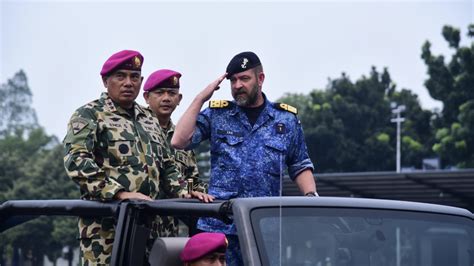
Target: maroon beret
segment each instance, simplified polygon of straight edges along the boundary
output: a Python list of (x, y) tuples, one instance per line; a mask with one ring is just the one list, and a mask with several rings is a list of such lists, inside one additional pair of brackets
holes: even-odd
[(163, 70), (158, 70), (152, 73), (147, 79), (144, 86), (144, 91), (146, 92), (151, 91), (158, 88), (178, 88), (180, 87), (179, 82), (179, 78), (181, 77), (181, 73), (172, 70), (166, 69), (161, 69)]
[(141, 71), (141, 69), (144, 59), (142, 55), (139, 52), (131, 50), (123, 50), (116, 53), (109, 57), (104, 64), (100, 73), (102, 77), (105, 76), (113, 71), (120, 69), (131, 70), (136, 70)]
[(225, 252), (228, 245), (228, 242), (225, 235), (221, 233), (200, 233), (195, 235), (189, 239), (180, 255), (182, 262), (189, 262), (194, 261), (214, 251), (220, 251)]

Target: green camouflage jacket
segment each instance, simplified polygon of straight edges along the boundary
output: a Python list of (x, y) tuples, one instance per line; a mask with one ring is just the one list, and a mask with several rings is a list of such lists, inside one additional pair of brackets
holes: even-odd
[(171, 147), (171, 139), (174, 133), (175, 129), (175, 125), (170, 121), (170, 125), (167, 129), (163, 129), (164, 133), (166, 136), (167, 142), (170, 147), (172, 156), (173, 154), (177, 169), (180, 173), (186, 180), (192, 177), (193, 181), (193, 190), (196, 191), (207, 193), (208, 184), (203, 182), (199, 178), (199, 173), (195, 154), (194, 154), (193, 150), (185, 151), (187, 150), (178, 150)]
[[(158, 199), (161, 190), (171, 197), (180, 197), (187, 193), (186, 182), (178, 172), (172, 159), (169, 155), (170, 151), (160, 127), (158, 119), (148, 110), (135, 103), (133, 117), (124, 109), (114, 103), (107, 93), (103, 93), (100, 98), (81, 107), (73, 114), (68, 125), (68, 132), (63, 142), (65, 150), (64, 164), (67, 173), (80, 187), (83, 199), (104, 201), (111, 200), (118, 191), (138, 192), (147, 195), (154, 199)], [(79, 223), (80, 233), (80, 238), (113, 238), (114, 222), (112, 218), (82, 218)], [(153, 223), (153, 237), (157, 237), (159, 219)], [(160, 235), (167, 233), (160, 230)]]

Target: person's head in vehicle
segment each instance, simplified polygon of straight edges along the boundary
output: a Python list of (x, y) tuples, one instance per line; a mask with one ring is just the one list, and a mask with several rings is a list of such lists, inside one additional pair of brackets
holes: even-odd
[(226, 265), (226, 259), (225, 254), (228, 244), (228, 242), (225, 235), (221, 233), (200, 233), (195, 235), (190, 239), (189, 239), (180, 255), (182, 261), (184, 266), (222, 266)]

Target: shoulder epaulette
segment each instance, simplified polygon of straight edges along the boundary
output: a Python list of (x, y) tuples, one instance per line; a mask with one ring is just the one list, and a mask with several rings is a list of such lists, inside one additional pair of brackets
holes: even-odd
[(227, 108), (231, 106), (231, 102), (226, 100), (211, 100), (209, 103), (209, 107), (212, 108)]
[(273, 104), (276, 109), (284, 110), (292, 113), (296, 115), (297, 113), (297, 108), (294, 107), (290, 105), (283, 103), (275, 103)]

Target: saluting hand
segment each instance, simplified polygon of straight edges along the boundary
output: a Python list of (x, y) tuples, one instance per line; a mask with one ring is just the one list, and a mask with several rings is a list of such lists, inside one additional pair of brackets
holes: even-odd
[(220, 88), (219, 85), (225, 78), (227, 74), (228, 73), (226, 73), (222, 75), (216, 80), (207, 86), (198, 96), (201, 100), (203, 103), (209, 100), (212, 96), (214, 92)]

